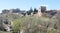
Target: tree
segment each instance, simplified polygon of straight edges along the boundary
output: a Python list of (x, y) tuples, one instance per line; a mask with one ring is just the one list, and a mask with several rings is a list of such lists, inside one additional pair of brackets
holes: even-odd
[(34, 9), (34, 13), (35, 15), (38, 11), (35, 7)]
[(31, 15), (31, 14), (33, 11), (32, 6), (28, 12), (27, 10), (27, 14), (30, 15)]
[(20, 11), (20, 9), (18, 8), (16, 9), (12, 9), (12, 12), (15, 13), (19, 13)]
[(32, 6), (29, 11), (32, 13), (33, 11)]
[(20, 9), (18, 8), (17, 7), (16, 12), (20, 12)]

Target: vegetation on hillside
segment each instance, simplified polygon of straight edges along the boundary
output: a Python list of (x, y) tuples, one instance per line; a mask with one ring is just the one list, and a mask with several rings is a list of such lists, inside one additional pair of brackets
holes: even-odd
[[(59, 25), (59, 21), (56, 18), (48, 18), (48, 17), (35, 17), (35, 16), (25, 16), (19, 19), (14, 20), (15, 22), (14, 22), (14, 26), (15, 26), (14, 28), (14, 31), (16, 29), (16, 30), (18, 29), (18, 30), (20, 29), (23, 30), (24, 33), (60, 33), (59, 31), (59, 26), (58, 26)], [(15, 23), (17, 23), (15, 24)], [(17, 26), (17, 27), (16, 26)], [(16, 27), (16, 28), (15, 28)], [(22, 28), (21, 28), (22, 27)], [(21, 32), (21, 31), (20, 31)]]
[(7, 19), (13, 22), (13, 28), (12, 32), (15, 33), (20, 33), (18, 32), (23, 33), (60, 33), (60, 17), (57, 17), (60, 15), (57, 15), (51, 18), (43, 16), (39, 17), (33, 16), (22, 16), (18, 14), (19, 15), (15, 14), (2, 14), (0, 17), (4, 18), (2, 19)]

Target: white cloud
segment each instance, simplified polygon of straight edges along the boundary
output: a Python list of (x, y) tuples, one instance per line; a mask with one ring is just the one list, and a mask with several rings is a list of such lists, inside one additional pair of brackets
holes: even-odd
[(48, 5), (44, 4), (43, 4), (39, 6), (44, 6), (48, 7)]

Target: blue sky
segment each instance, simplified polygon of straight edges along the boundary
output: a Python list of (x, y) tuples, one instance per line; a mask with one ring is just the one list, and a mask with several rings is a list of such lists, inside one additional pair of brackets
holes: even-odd
[(37, 8), (37, 9), (42, 5), (47, 5), (47, 9), (60, 9), (60, 0), (0, 0), (0, 13), (3, 9), (7, 9), (20, 8), (22, 10), (29, 10), (31, 6), (33, 8)]

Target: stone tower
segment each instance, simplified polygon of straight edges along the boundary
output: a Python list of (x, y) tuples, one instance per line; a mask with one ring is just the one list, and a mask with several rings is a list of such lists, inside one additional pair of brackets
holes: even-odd
[(41, 6), (38, 10), (38, 16), (42, 16), (42, 15), (46, 10), (46, 6)]
[(46, 10), (46, 6), (41, 6), (40, 8), (42, 13), (44, 13)]

